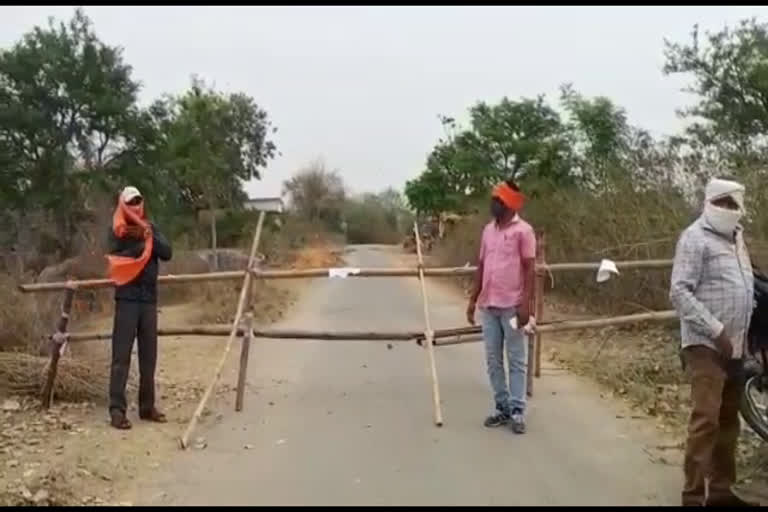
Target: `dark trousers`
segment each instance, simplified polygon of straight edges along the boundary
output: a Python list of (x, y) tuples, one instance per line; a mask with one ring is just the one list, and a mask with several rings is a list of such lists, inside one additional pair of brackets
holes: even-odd
[(112, 339), (112, 358), (110, 378), (110, 412), (126, 412), (127, 404), (125, 392), (130, 370), (131, 357), (134, 339), (138, 340), (138, 354), (140, 378), (138, 401), (140, 413), (149, 413), (155, 406), (155, 385), (154, 380), (157, 357), (157, 305), (153, 303), (146, 303), (116, 300)]
[(688, 436), (685, 451), (684, 467), (685, 481), (682, 497), (682, 505), (703, 505), (705, 501), (730, 496), (732, 486), (736, 479), (736, 446), (740, 430), (739, 409), (740, 397), (744, 383), (744, 375), (741, 361), (732, 361), (726, 368), (716, 351), (704, 346), (693, 346), (683, 349), (683, 358), (687, 374), (690, 379), (692, 408), (688, 428)]

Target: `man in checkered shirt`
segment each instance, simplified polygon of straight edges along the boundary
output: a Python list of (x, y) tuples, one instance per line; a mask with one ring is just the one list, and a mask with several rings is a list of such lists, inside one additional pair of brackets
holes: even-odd
[(744, 213), (744, 186), (730, 180), (714, 179), (706, 186), (704, 211), (701, 216), (682, 233), (677, 245), (671, 281), (670, 298), (680, 317), (683, 365), (691, 383), (692, 410), (689, 422), (684, 464), (685, 482), (682, 494), (682, 505), (741, 506), (750, 505), (735, 495), (731, 488), (736, 479), (735, 452), (740, 426), (738, 413), (741, 392), (744, 384), (743, 361), (747, 333), (753, 305), (753, 273), (739, 222)]

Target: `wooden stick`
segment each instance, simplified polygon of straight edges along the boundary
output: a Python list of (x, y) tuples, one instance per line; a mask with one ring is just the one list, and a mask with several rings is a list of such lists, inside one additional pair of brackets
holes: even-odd
[[(347, 277), (414, 277), (422, 275), (432, 277), (457, 277), (473, 275), (477, 269), (473, 265), (463, 267), (436, 267), (419, 269), (401, 268), (361, 268), (358, 273), (351, 274)], [(165, 284), (179, 284), (193, 282), (236, 280), (242, 278), (246, 271), (228, 271), (193, 274), (163, 275), (158, 278), (158, 283)], [(251, 272), (256, 277), (264, 279), (294, 279), (328, 277), (329, 268), (297, 270), (258, 270), (251, 267)], [(671, 267), (673, 260), (642, 260), (638, 261), (616, 261), (617, 268), (623, 270), (645, 268), (664, 268)], [(537, 266), (537, 270), (541, 268), (549, 272), (564, 271), (580, 271), (595, 270), (599, 269), (599, 263), (559, 263), (547, 265), (541, 267)], [(49, 283), (36, 283), (19, 285), (19, 290), (23, 292), (48, 292), (66, 290), (67, 282), (51, 282)], [(92, 279), (72, 282), (79, 288), (106, 288), (114, 286), (113, 282), (107, 279)]]
[(69, 320), (76, 288), (71, 282), (66, 290), (60, 317), (57, 326), (56, 331), (51, 338), (50, 346), (51, 350), (51, 358), (47, 374), (46, 382), (42, 391), (42, 407), (47, 410), (52, 404), (59, 360), (66, 342), (66, 332)]
[[(674, 310), (666, 310), (650, 313), (646, 313), (596, 319), (586, 320), (572, 320), (553, 323), (537, 326), (537, 331), (546, 333), (594, 328), (598, 328), (614, 326), (651, 321), (654, 322), (664, 322), (674, 320), (678, 317)], [(455, 340), (448, 340), (436, 342), (436, 346), (452, 345), (475, 342), (482, 340), (473, 333), (466, 333), (461, 335)]]
[(249, 311), (245, 316), (245, 332), (241, 339), (241, 351), (238, 378), (237, 387), (235, 407), (235, 411), (239, 412), (243, 409), (244, 393), (246, 384), (250, 345), (253, 334), (253, 314)]
[[(536, 271), (535, 294), (535, 307), (534, 312), (537, 322), (545, 323), (545, 288), (546, 276), (543, 270)], [(541, 373), (541, 363), (542, 343), (543, 337), (542, 333), (537, 331), (535, 334), (535, 377), (540, 379)], [(537, 245), (537, 264), (544, 267), (546, 263), (546, 235), (542, 232), (539, 237), (539, 242)]]
[(434, 421), (437, 427), (441, 427), (443, 423), (440, 400), (439, 388), (433, 344), (433, 333), (430, 320), (428, 301), (423, 265), (423, 257), (419, 232), (418, 227), (418, 222), (414, 222), (414, 230), (417, 252), (419, 269), (419, 279), (421, 286), (425, 324), (425, 332), (426, 348), (428, 363), (432, 384), (432, 392), (434, 411)]
[[(194, 282), (233, 280), (241, 279), (246, 274), (245, 269), (240, 271), (212, 272), (194, 274), (164, 275), (158, 277), (158, 283), (165, 284), (178, 284)], [(50, 292), (63, 290), (67, 288), (67, 282), (50, 282), (44, 283), (23, 284), (18, 287), (21, 292)], [(79, 289), (88, 289), (109, 288), (114, 286), (114, 282), (108, 279), (91, 279), (87, 280), (72, 281)]]
[[(372, 332), (366, 331), (338, 331), (334, 332), (297, 330), (262, 330), (254, 329), (252, 333), (253, 338), (297, 340), (359, 341), (410, 341), (424, 337), (424, 331), (417, 331)], [(228, 336), (231, 329), (230, 324), (210, 324), (186, 327), (171, 327), (158, 329), (158, 336)], [(79, 342), (111, 339), (111, 333), (97, 333), (70, 333), (66, 335), (68, 342)], [(244, 331), (238, 327), (237, 336), (242, 336)], [(452, 336), (451, 332), (445, 336)]]
[[(423, 331), (383, 331), (378, 332), (362, 331), (318, 331), (296, 330), (261, 330), (253, 329), (253, 338), (297, 340), (362, 341), (410, 341), (415, 340), (421, 344), (427, 334)], [(537, 324), (537, 331), (544, 333), (568, 330), (608, 326), (647, 321), (664, 321), (676, 318), (675, 312), (671, 310), (629, 315), (616, 317), (596, 318), (585, 320), (563, 320), (552, 322), (545, 322)], [(183, 336), (187, 335), (206, 336), (228, 336), (232, 330), (230, 324), (210, 324), (187, 327), (171, 327), (158, 329), (158, 336)], [(481, 332), (480, 327), (474, 326), (434, 330), (431, 339), (436, 340), (473, 336)], [(111, 339), (111, 333), (65, 333), (68, 342), (76, 342)], [(241, 337), (243, 330), (239, 327), (236, 334)], [(452, 344), (445, 342), (436, 345)]]
[[(184, 433), (180, 439), (180, 445), (182, 449), (187, 449), (189, 437), (194, 429), (214, 388), (218, 381), (235, 337), (236, 338), (241, 318), (243, 314), (252, 276), (251, 272), (245, 272), (238, 303), (228, 340), (221, 358), (217, 366), (212, 380), (202, 397)], [(261, 211), (248, 260), (248, 268), (252, 267), (254, 262), (261, 235), (265, 213)]]

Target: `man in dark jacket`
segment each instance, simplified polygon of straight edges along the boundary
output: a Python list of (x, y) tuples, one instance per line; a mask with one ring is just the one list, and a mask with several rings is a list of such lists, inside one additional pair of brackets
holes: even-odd
[(139, 393), (139, 415), (141, 419), (158, 422), (165, 422), (167, 417), (155, 407), (155, 386), (154, 379), (157, 356), (157, 296), (158, 260), (169, 261), (172, 255), (171, 246), (164, 236), (150, 223), (145, 221), (143, 198), (135, 187), (126, 187), (121, 194), (108, 237), (110, 275), (116, 284), (115, 295), (115, 312), (112, 339), (112, 358), (110, 380), (110, 402), (109, 407), (112, 426), (119, 429), (130, 429), (132, 425), (126, 417), (127, 405), (125, 391), (129, 374), (134, 338), (138, 339), (138, 353), (140, 378)]

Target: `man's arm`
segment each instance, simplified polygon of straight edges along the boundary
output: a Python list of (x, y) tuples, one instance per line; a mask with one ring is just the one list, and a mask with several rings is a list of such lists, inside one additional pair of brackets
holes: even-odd
[(171, 245), (167, 239), (158, 231), (153, 224), (153, 250), (155, 254), (160, 260), (165, 261), (169, 261), (172, 257), (172, 250)]
[(467, 319), (470, 325), (475, 325), (475, 321), (474, 317), (476, 308), (476, 303), (482, 288), (484, 265), (484, 257), (485, 253), (483, 240), (481, 235), (481, 245), (477, 265), (477, 269), (474, 276), (474, 280), (469, 298), (469, 302), (466, 313)]
[(684, 232), (677, 244), (673, 265), (669, 297), (680, 318), (688, 323), (697, 331), (713, 340), (725, 357), (729, 357), (729, 353), (732, 347), (724, 331), (724, 326), (702, 303), (695, 294), (703, 268), (704, 256), (704, 246), (702, 241), (689, 232)]

